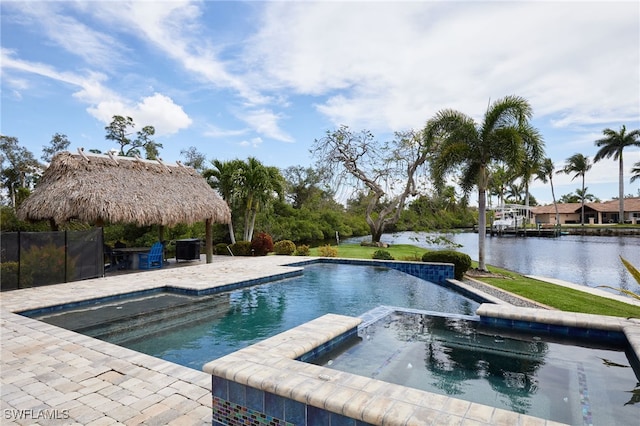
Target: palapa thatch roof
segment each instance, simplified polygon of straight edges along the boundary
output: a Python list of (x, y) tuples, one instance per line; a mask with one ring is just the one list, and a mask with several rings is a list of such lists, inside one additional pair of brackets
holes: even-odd
[(62, 152), (55, 156), (31, 195), (19, 206), (18, 215), (22, 220), (53, 220), (57, 225), (74, 219), (89, 223), (131, 223), (143, 226), (153, 224), (157, 225), (172, 226), (183, 223), (190, 224), (208, 219), (218, 223), (229, 223), (230, 211), (224, 200), (208, 184), (205, 179), (192, 168), (177, 164), (165, 164), (160, 160), (154, 161), (137, 158), (92, 154), (79, 150), (77, 154)]

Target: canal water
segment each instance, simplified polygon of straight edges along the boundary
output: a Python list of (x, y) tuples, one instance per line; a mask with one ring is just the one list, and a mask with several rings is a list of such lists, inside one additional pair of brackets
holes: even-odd
[[(510, 236), (494, 237), (487, 235), (485, 246), (485, 260), (487, 264), (496, 266), (525, 274), (536, 275), (559, 279), (578, 284), (594, 287), (604, 285), (630, 290), (640, 294), (640, 287), (621, 262), (620, 256), (631, 262), (636, 268), (640, 269), (640, 236), (588, 236), (566, 235), (556, 238), (532, 237), (523, 238)], [(468, 232), (440, 234), (413, 232), (403, 232), (383, 235), (382, 242), (393, 244), (410, 244), (431, 249), (441, 249), (445, 247), (431, 244), (429, 238), (442, 235), (451, 241), (462, 246), (456, 250), (466, 253), (474, 260), (478, 260), (478, 233)], [(343, 243), (355, 243), (365, 240), (370, 241), (370, 237), (346, 239)]]

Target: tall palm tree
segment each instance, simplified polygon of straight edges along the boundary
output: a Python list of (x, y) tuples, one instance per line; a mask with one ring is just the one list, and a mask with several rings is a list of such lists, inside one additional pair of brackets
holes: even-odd
[(260, 161), (253, 157), (249, 157), (243, 165), (236, 176), (235, 186), (238, 190), (244, 209), (244, 221), (243, 238), (246, 242), (252, 240), (256, 217), (259, 210), (264, 207), (273, 199), (275, 194), (283, 197), (285, 184), (284, 179), (276, 167), (265, 167)]
[[(511, 177), (504, 164), (497, 164), (493, 167), (492, 167), (489, 173), (489, 185), (490, 195), (496, 195), (498, 198), (498, 206), (504, 205), (504, 197), (507, 187), (509, 183), (513, 178)], [(489, 199), (489, 204), (491, 204), (491, 199)]]
[[(217, 189), (233, 213), (234, 204), (236, 200), (238, 191), (236, 187), (237, 174), (244, 164), (244, 162), (238, 159), (228, 161), (212, 160), (213, 169), (208, 169), (203, 172), (203, 175), (207, 180), (212, 188)], [(236, 243), (233, 221), (230, 219), (228, 226), (231, 241), (232, 245)]]
[(525, 193), (525, 187), (524, 182), (519, 182), (513, 181), (508, 185), (506, 195), (513, 203), (518, 204), (522, 201), (522, 197)]
[(635, 146), (640, 148), (640, 128), (627, 133), (625, 125), (622, 125), (620, 131), (617, 132), (609, 128), (602, 130), (605, 137), (596, 141), (595, 145), (600, 148), (594, 158), (594, 164), (604, 158), (612, 158), (619, 161), (619, 212), (618, 223), (624, 223), (624, 177), (623, 154), (623, 150), (627, 147)]
[(530, 203), (530, 192), (529, 190), (531, 181), (538, 169), (543, 156), (542, 153), (536, 153), (536, 155), (528, 155), (525, 161), (521, 163), (517, 171), (517, 176), (520, 177), (523, 188), (525, 205), (527, 214), (527, 224), (531, 217), (529, 209)]
[[(582, 176), (582, 194), (586, 194), (585, 183), (585, 176), (592, 166), (589, 157), (579, 153), (577, 153), (566, 159), (564, 167), (556, 173), (574, 174), (572, 180), (579, 176)], [(582, 203), (581, 208), (581, 225), (584, 225), (584, 208), (585, 198), (583, 195), (581, 198)]]
[(536, 179), (541, 181), (546, 184), (548, 182), (550, 183), (555, 212), (556, 218), (556, 226), (560, 225), (559, 211), (558, 206), (556, 200), (552, 178), (554, 173), (555, 168), (553, 161), (549, 158), (545, 158), (539, 166), (538, 170), (536, 173)]
[(431, 170), (437, 184), (444, 181), (444, 177), (452, 172), (460, 171), (460, 185), (467, 195), (475, 186), (478, 190), (479, 225), (478, 252), (479, 269), (486, 270), (485, 259), (486, 213), (486, 194), (489, 182), (489, 168), (493, 162), (503, 162), (508, 168), (516, 168), (530, 155), (538, 156), (542, 153), (544, 144), (538, 131), (529, 124), (529, 120), (532, 116), (532, 108), (525, 99), (517, 96), (507, 96), (492, 103), (486, 111), (482, 122), (477, 125), (473, 119), (463, 113), (449, 109), (440, 111), (426, 124), (425, 134), (435, 150), (432, 160)]

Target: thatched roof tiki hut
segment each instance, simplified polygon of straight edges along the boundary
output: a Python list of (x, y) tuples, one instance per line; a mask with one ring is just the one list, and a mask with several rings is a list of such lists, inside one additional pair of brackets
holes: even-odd
[(160, 241), (164, 226), (174, 226), (178, 224), (191, 224), (202, 221), (206, 222), (206, 253), (207, 263), (211, 262), (212, 248), (211, 223), (229, 223), (231, 215), (228, 206), (215, 190), (211, 188), (203, 177), (192, 168), (178, 164), (166, 164), (159, 160), (152, 161), (136, 158), (86, 153), (80, 148), (77, 154), (62, 152), (55, 156), (33, 192), (19, 207), (18, 216), (24, 220), (48, 220), (56, 224), (61, 224), (73, 219), (101, 226), (105, 223), (130, 223), (142, 226), (160, 225)]

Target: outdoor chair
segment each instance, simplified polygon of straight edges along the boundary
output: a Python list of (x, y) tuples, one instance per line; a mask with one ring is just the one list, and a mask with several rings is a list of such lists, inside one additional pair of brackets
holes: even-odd
[(145, 269), (162, 268), (164, 259), (163, 258), (163, 244), (160, 242), (155, 242), (148, 253), (139, 253), (139, 269)]

